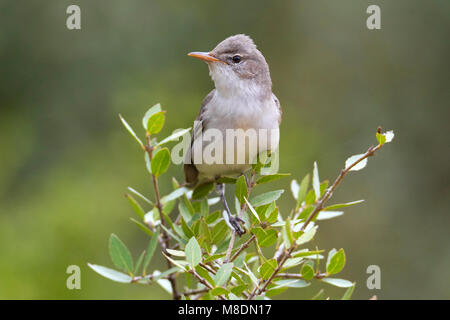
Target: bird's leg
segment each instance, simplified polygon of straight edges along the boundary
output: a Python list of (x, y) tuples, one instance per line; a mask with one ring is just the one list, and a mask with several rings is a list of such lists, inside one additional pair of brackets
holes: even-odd
[(241, 236), (246, 233), (244, 228), (239, 224), (245, 222), (240, 218), (232, 215), (227, 203), (225, 196), (225, 185), (222, 183), (218, 184), (216, 184), (216, 191), (220, 197), (225, 208), (230, 225), (231, 225), (236, 233), (240, 236)]

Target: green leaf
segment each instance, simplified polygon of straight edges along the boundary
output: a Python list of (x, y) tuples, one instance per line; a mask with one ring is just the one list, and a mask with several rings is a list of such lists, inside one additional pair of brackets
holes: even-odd
[(215, 221), (221, 216), (221, 212), (218, 210), (208, 215), (205, 219), (206, 223), (209, 224), (213, 223)]
[(318, 227), (316, 226), (313, 227), (306, 232), (301, 235), (296, 241), (297, 245), (301, 245), (306, 243), (312, 240), (316, 232)]
[(156, 281), (171, 274), (179, 271), (179, 268), (177, 267), (173, 267), (169, 269), (161, 273), (160, 273), (153, 278), (153, 281)]
[(151, 170), (153, 175), (157, 177), (161, 175), (166, 172), (170, 164), (170, 153), (168, 149), (166, 148), (161, 148), (163, 149), (158, 150), (154, 156), (151, 162)]
[(139, 221), (136, 220), (132, 218), (129, 219), (136, 224), (140, 229), (150, 236), (154, 235), (153, 234), (153, 231), (152, 231), (145, 225)]
[(115, 234), (111, 234), (109, 244), (109, 251), (111, 259), (114, 264), (117, 268), (123, 269), (132, 274), (133, 268), (133, 260), (131, 254), (128, 249), (125, 245)]
[(243, 284), (242, 285), (234, 286), (235, 287), (231, 288), (231, 292), (237, 296), (240, 296), (245, 289), (247, 289), (247, 285)]
[(131, 283), (132, 279), (129, 275), (123, 273), (103, 266), (88, 263), (88, 266), (93, 270), (104, 277), (114, 281), (116, 282), (125, 283)]
[(192, 268), (196, 267), (201, 261), (202, 259), (202, 254), (201, 249), (195, 237), (192, 237), (187, 244), (185, 249), (186, 257), (187, 260)]
[(269, 215), (267, 218), (267, 222), (271, 224), (271, 223), (275, 223), (278, 219), (279, 214), (279, 210), (277, 206)]
[(294, 240), (293, 235), (291, 229), (292, 227), (290, 222), (290, 218), (288, 217), (286, 220), (285, 227), (284, 225), (285, 231), (284, 229), (286, 238), (285, 240), (287, 241), (287, 247), (290, 247)]
[(177, 199), (185, 194), (189, 191), (187, 188), (183, 187), (176, 189), (169, 194), (161, 198), (161, 203), (164, 204), (166, 203)]
[(170, 142), (174, 141), (178, 141), (179, 138), (187, 134), (188, 134), (191, 129), (192, 128), (188, 128), (186, 129), (178, 129), (174, 131), (171, 135), (162, 140), (158, 143), (157, 142), (157, 146), (161, 146)]
[(220, 286), (225, 285), (230, 277), (232, 271), (233, 265), (233, 263), (226, 263), (221, 266), (214, 277), (214, 284), (215, 282), (216, 286)]
[(235, 184), (237, 180), (236, 178), (228, 177), (221, 177), (215, 181), (217, 182), (215, 183), (221, 184), (219, 183), (230, 184)]
[(258, 285), (258, 280), (254, 274), (249, 268), (247, 264), (244, 261), (244, 265), (247, 271), (247, 274), (253, 283), (254, 285)]
[(384, 145), (386, 142), (386, 136), (384, 134), (380, 133), (377, 132), (376, 135), (376, 137), (380, 145)]
[(137, 191), (130, 187), (128, 187), (128, 190), (135, 194), (136, 195), (140, 197), (140, 198), (148, 203), (153, 206), (154, 205), (152, 201), (151, 201), (147, 198)]
[(342, 298), (340, 299), (343, 300), (350, 300), (351, 297), (354, 291), (356, 283), (352, 283), (354, 284), (346, 290)]
[(304, 249), (297, 251), (291, 254), (293, 258), (294, 257), (305, 257), (307, 258), (313, 256), (313, 258), (316, 258), (318, 254), (319, 254), (325, 251), (324, 250), (320, 250), (310, 251), (307, 249)]
[(222, 220), (216, 224), (212, 229), (211, 233), (213, 238), (212, 237), (212, 241), (214, 244), (218, 244), (224, 237), (225, 236), (227, 231), (228, 231), (228, 227), (225, 221), (223, 220)]
[(261, 247), (265, 247), (273, 245), (277, 240), (278, 234), (278, 232), (274, 229), (263, 229), (260, 227), (255, 228), (251, 229), (251, 232), (256, 236), (258, 243)]
[(215, 296), (224, 295), (230, 293), (225, 288), (219, 287), (217, 287), (213, 289), (210, 292), (211, 294)]
[(193, 214), (185, 201), (180, 201), (178, 207), (179, 211), (181, 215), (185, 221), (190, 222)]
[(329, 211), (333, 211), (333, 210), (342, 208), (347, 207), (358, 204), (364, 202), (364, 200), (359, 200), (355, 201), (342, 204), (337, 204), (326, 207), (322, 210)]
[(301, 203), (304, 201), (308, 190), (309, 184), (310, 175), (308, 173), (302, 180), (299, 187), (297, 199), (297, 207), (300, 207)]
[(264, 205), (265, 205), (277, 200), (281, 195), (281, 194), (285, 191), (281, 189), (279, 190), (271, 191), (258, 195), (251, 199), (250, 202), (254, 208)]
[(284, 280), (279, 280), (274, 284), (276, 285), (273, 289), (281, 288), (281, 287), (300, 288), (306, 287), (310, 285), (311, 284), (301, 279), (286, 279)]
[(248, 201), (245, 197), (244, 199), (248, 207), (251, 212), (255, 217), (260, 224), (261, 222), (261, 221), (258, 214), (253, 207)]
[(293, 179), (290, 186), (292, 194), (295, 200), (299, 199), (298, 198), (298, 194), (300, 189), (300, 187), (296, 179)]
[(144, 155), (145, 162), (147, 170), (151, 175), (152, 173), (150, 159), (148, 152), (145, 152)]
[(149, 117), (147, 124), (147, 129), (146, 129), (149, 134), (155, 134), (159, 133), (162, 129), (164, 125), (165, 119), (165, 111), (161, 111), (154, 114)]
[(214, 189), (214, 183), (205, 183), (200, 185), (195, 188), (192, 195), (192, 199), (200, 199), (208, 196), (210, 192)]
[(186, 266), (190, 264), (186, 261), (182, 260), (178, 260), (172, 259), (170, 256), (166, 255), (163, 251), (163, 254), (166, 258), (168, 260), (174, 265), (181, 269), (181, 270), (185, 271), (187, 270)]
[(261, 176), (256, 182), (256, 184), (262, 184), (266, 183), (283, 178), (292, 175), (289, 173), (281, 174), (283, 173), (276, 173), (278, 174), (265, 175)]
[(227, 254), (224, 253), (220, 253), (222, 254), (214, 254), (208, 257), (204, 260), (204, 263), (208, 263), (214, 261), (223, 257)]
[(138, 274), (139, 269), (143, 261), (145, 255), (145, 251), (143, 251), (139, 257), (136, 264), (134, 269), (133, 274)]
[(147, 112), (145, 114), (142, 120), (142, 123), (145, 130), (148, 130), (148, 123), (151, 116), (162, 111), (161, 106), (159, 103), (149, 108)]
[(153, 256), (158, 242), (159, 232), (155, 232), (152, 237), (147, 248), (145, 258), (143, 264), (143, 271), (145, 275), (148, 266)]
[(318, 169), (317, 162), (314, 162), (313, 175), (313, 187), (315, 195), (315, 198), (316, 200), (320, 198), (320, 182)]
[(303, 265), (301, 270), (301, 274), (304, 279), (307, 280), (311, 280), (314, 276), (314, 262), (310, 261), (306, 261)]
[(344, 212), (340, 211), (322, 211), (317, 215), (316, 220), (325, 220), (334, 218), (340, 216), (344, 214)]
[(194, 232), (193, 231), (187, 224), (183, 218), (181, 220), (181, 225), (183, 232), (186, 236), (186, 237), (190, 239), (191, 238), (194, 236)]
[(345, 169), (347, 169), (351, 167), (350, 171), (358, 171), (364, 168), (367, 164), (367, 158), (365, 158), (356, 164), (355, 164), (360, 158), (364, 156), (364, 154), (356, 154), (358, 155), (354, 155), (348, 158), (345, 163)]
[[(277, 288), (272, 288), (267, 290), (265, 294), (266, 297), (271, 298), (271, 297), (279, 295), (288, 289), (287, 287), (275, 287)], [(256, 301), (256, 298), (255, 299)]]
[(283, 266), (283, 270), (286, 269), (288, 269), (297, 266), (301, 264), (303, 260), (303, 258), (291, 258), (287, 259)]
[(263, 263), (259, 269), (259, 273), (263, 280), (268, 280), (278, 266), (277, 260), (275, 259), (270, 259)]
[(137, 136), (134, 131), (120, 114), (119, 115), (120, 119), (125, 127), (132, 136), (140, 145), (142, 149), (146, 149), (145, 148), (142, 142)]
[(380, 145), (382, 145), (386, 143), (388, 143), (392, 141), (394, 137), (394, 133), (392, 130), (384, 133), (378, 133), (377, 131), (376, 137)]
[(209, 205), (207, 199), (203, 199), (200, 204), (200, 212), (201, 216), (206, 217), (209, 213)]
[(330, 181), (327, 180), (323, 181), (320, 185), (320, 191), (321, 197), (324, 196), (325, 193), (328, 187), (329, 182)]
[(178, 250), (170, 249), (166, 249), (166, 251), (172, 256), (183, 257), (187, 256), (185, 254), (185, 252)]
[(210, 284), (214, 284), (214, 281), (209, 273), (209, 272), (199, 265), (200, 266), (195, 267), (196, 272), (202, 277), (207, 280)]
[(313, 189), (311, 189), (307, 194), (305, 198), (305, 204), (308, 205), (314, 204), (316, 200), (315, 195), (315, 193)]
[(334, 274), (338, 273), (344, 268), (346, 259), (344, 250), (341, 248), (340, 250), (334, 253), (333, 255), (331, 251), (330, 250), (329, 257), (327, 263), (327, 273), (330, 274)]
[(347, 280), (334, 278), (323, 278), (321, 281), (332, 285), (335, 286), (343, 288), (348, 288), (354, 285), (353, 284), (353, 283)]
[(246, 180), (244, 175), (241, 175), (238, 179), (236, 183), (235, 195), (238, 200), (239, 200), (240, 204), (244, 204), (245, 200), (248, 196), (248, 192)]
[(139, 216), (143, 221), (144, 219), (145, 213), (141, 206), (139, 204), (131, 195), (127, 194), (125, 196), (128, 200), (133, 209)]

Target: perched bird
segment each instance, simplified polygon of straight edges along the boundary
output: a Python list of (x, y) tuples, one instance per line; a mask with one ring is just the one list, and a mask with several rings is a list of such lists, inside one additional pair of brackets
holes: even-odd
[[(222, 41), (211, 52), (192, 52), (187, 55), (206, 61), (215, 87), (204, 99), (193, 130), (191, 144), (185, 159), (184, 169), (186, 185), (190, 187), (194, 187), (204, 183), (214, 182), (220, 177), (238, 175), (242, 174), (249, 169), (257, 154), (269, 150), (274, 150), (278, 147), (279, 137), (279, 125), (281, 121), (281, 108), (278, 100), (272, 92), (272, 84), (268, 65), (264, 57), (258, 49), (251, 38), (242, 34), (229, 37)], [(244, 142), (230, 147), (226, 140), (228, 130), (237, 131), (236, 137), (244, 132), (255, 132), (257, 149)], [(239, 235), (245, 232), (240, 225), (243, 221), (238, 217), (232, 216), (225, 199), (225, 185), (218, 183), (216, 189), (224, 204), (230, 223)], [(203, 161), (207, 156), (195, 157), (196, 147), (203, 151), (215, 149), (214, 162)], [(207, 131), (214, 132), (215, 139), (205, 139)], [(237, 161), (241, 155), (246, 161)]]

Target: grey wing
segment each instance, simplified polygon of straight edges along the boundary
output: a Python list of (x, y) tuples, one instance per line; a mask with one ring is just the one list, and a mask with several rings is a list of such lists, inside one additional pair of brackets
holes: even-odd
[(279, 101), (275, 94), (272, 93), (272, 96), (276, 105), (277, 109), (278, 107), (279, 113), (278, 123), (281, 124), (282, 109)]
[(192, 145), (195, 139), (200, 136), (205, 126), (205, 120), (203, 116), (208, 104), (211, 100), (214, 94), (215, 90), (214, 88), (205, 98), (203, 101), (192, 132), (191, 139), (191, 146), (188, 150), (186, 154), (184, 167), (184, 171), (186, 186), (193, 187), (197, 184), (198, 180), (198, 175), (199, 173), (196, 167), (193, 163), (192, 158)]

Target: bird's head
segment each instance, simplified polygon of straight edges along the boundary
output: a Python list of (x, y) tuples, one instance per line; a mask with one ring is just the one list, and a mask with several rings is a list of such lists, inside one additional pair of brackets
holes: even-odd
[(229, 37), (221, 42), (210, 52), (192, 52), (187, 55), (201, 59), (207, 63), (210, 71), (210, 74), (215, 84), (217, 90), (224, 95), (228, 95), (249, 94), (258, 96), (271, 94), (271, 79), (268, 65), (264, 57), (258, 49), (251, 38), (242, 34)]

